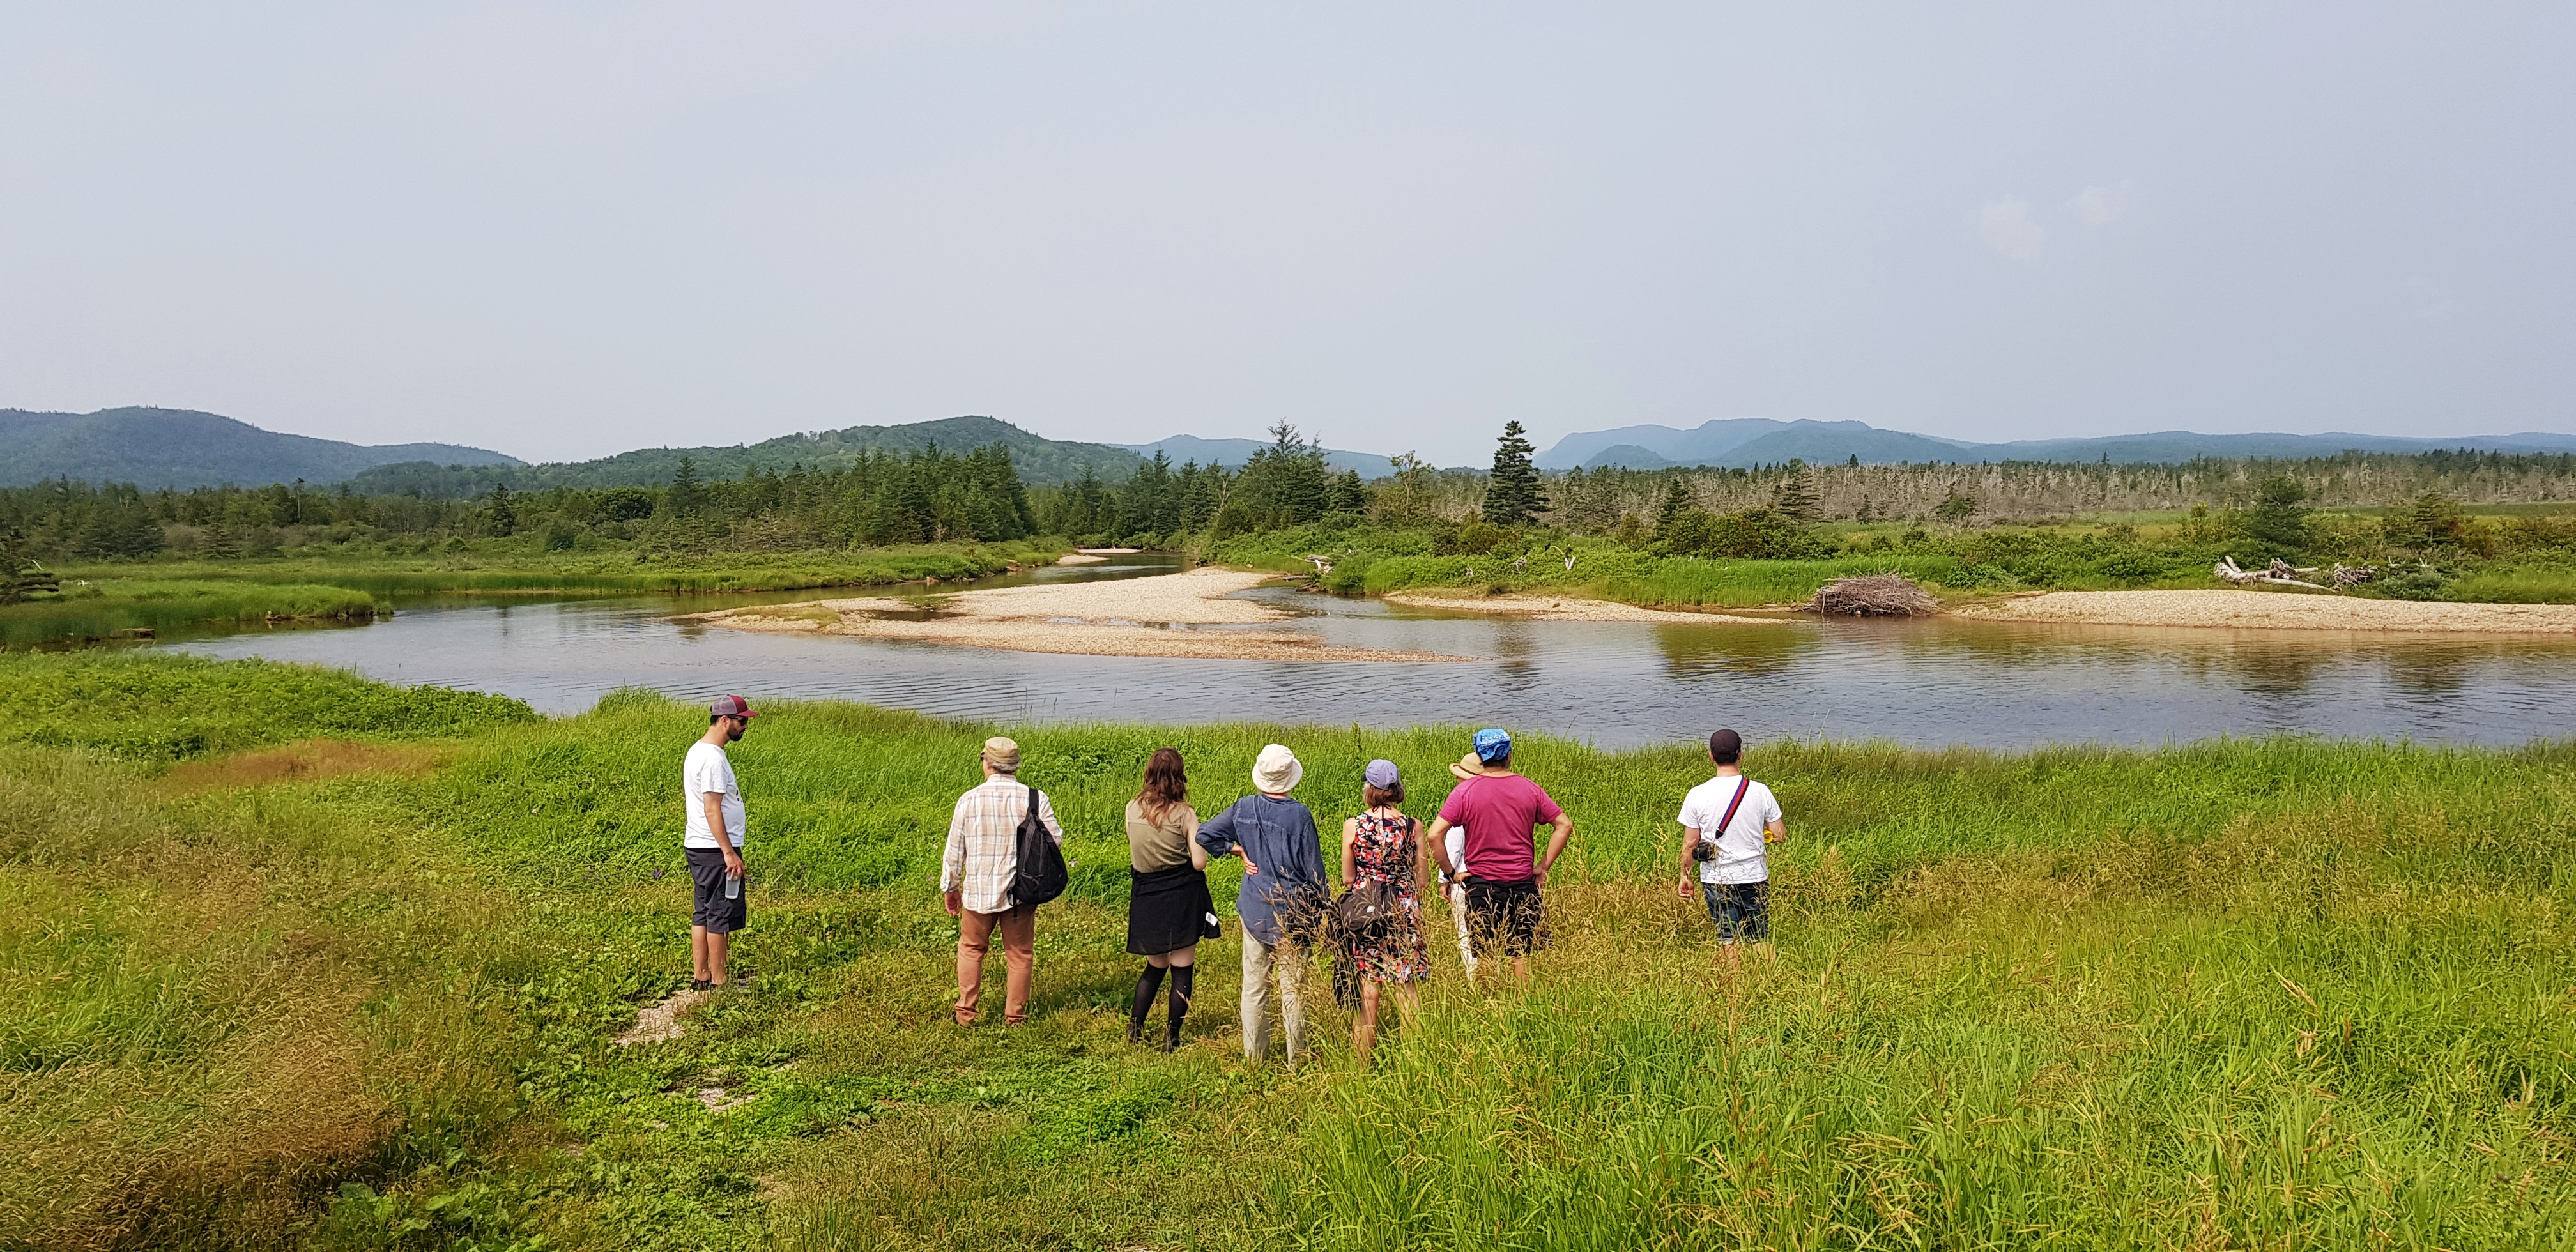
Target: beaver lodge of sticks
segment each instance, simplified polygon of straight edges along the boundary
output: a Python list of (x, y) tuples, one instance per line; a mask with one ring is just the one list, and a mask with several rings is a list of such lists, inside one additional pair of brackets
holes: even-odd
[(1937, 601), (1903, 573), (1891, 571), (1872, 575), (1838, 578), (1828, 581), (1802, 609), (1826, 615), (1875, 616), (1908, 616), (1927, 615), (1937, 611)]

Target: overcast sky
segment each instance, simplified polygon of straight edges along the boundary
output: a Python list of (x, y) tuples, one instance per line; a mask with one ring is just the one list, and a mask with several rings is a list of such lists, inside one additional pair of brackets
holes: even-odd
[(2180, 428), (2440, 434), (2576, 428), (2576, 5), (2181, 4), (1459, 5), (17, 4), (0, 7), (0, 406), (76, 410), (137, 403), (214, 410), (272, 428), (367, 442), (447, 439), (543, 460), (984, 412), (1061, 439), (1253, 436), (1283, 417), (1341, 447), (1480, 461), (1509, 417), (1546, 445), (1572, 430), (1746, 416), (1835, 419), (1983, 440)]

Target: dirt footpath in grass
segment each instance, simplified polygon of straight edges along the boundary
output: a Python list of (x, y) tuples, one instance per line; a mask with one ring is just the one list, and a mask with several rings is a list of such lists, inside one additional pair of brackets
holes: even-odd
[(2271, 592), (2246, 589), (2200, 590), (2068, 591), (1977, 603), (1955, 610), (1956, 615), (1989, 620), (2120, 625), (2422, 633), (2576, 634), (2576, 605), (2469, 604), (2383, 600), (2341, 595)]
[(1495, 595), (1411, 591), (1390, 593), (1383, 597), (1389, 603), (1437, 610), (1469, 612), (1547, 621), (1634, 622), (1712, 624), (1778, 624), (1782, 619), (1735, 616), (1719, 613), (1658, 610), (1622, 603), (1569, 596), (1514, 593)]
[(1039, 585), (960, 592), (943, 597), (930, 607), (890, 598), (841, 599), (756, 607), (690, 616), (691, 620), (743, 630), (824, 633), (1056, 654), (1262, 660), (1452, 662), (1476, 659), (1423, 652), (1337, 646), (1311, 634), (1283, 631), (1201, 630), (1188, 627), (1246, 625), (1289, 620), (1290, 615), (1262, 604), (1225, 598), (1274, 577), (1263, 573), (1204, 568), (1184, 573), (1059, 586)]

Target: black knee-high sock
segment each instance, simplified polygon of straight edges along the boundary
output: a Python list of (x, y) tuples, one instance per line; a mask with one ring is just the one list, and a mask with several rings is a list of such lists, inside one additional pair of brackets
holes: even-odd
[(1182, 1032), (1183, 1023), (1192, 998), (1195, 965), (1175, 967), (1172, 971), (1172, 979), (1167, 1018), (1167, 1049), (1176, 1048)]
[(1164, 968), (1148, 965), (1140, 975), (1135, 992), (1131, 1012), (1130, 1040), (1135, 1039), (1140, 1033), (1155, 998), (1161, 988), (1165, 972)]

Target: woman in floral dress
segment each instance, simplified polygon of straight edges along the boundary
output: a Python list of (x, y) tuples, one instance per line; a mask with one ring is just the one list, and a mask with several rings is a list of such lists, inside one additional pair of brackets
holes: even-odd
[(1376, 1039), (1382, 988), (1391, 985), (1401, 1014), (1408, 1019), (1419, 1009), (1415, 984), (1428, 974), (1429, 961), (1423, 932), (1419, 885), (1428, 875), (1429, 854), (1422, 844), (1419, 825), (1399, 810), (1405, 796), (1399, 772), (1392, 762), (1382, 759), (1370, 761), (1365, 774), (1365, 812), (1344, 822), (1341, 875), (1346, 888), (1368, 883), (1388, 884), (1398, 899), (1390, 923), (1372, 934), (1354, 938), (1348, 947), (1359, 974), (1360, 1009), (1353, 1022), (1353, 1046), (1360, 1063), (1366, 1065)]

